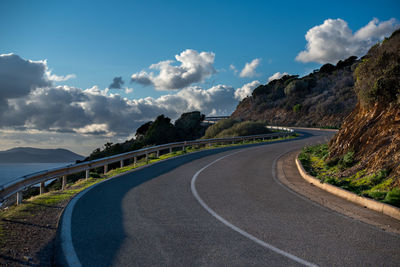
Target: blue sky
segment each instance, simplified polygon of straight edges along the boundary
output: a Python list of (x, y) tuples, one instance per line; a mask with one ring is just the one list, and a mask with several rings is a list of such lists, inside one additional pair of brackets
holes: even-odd
[[(14, 53), (23, 59), (36, 61), (47, 60), (45, 68), (58, 76), (72, 74), (76, 77), (63, 81), (53, 81), (53, 86), (68, 86), (84, 90), (97, 85), (100, 91), (109, 87), (114, 77), (121, 77), (125, 82), (123, 87), (131, 90), (110, 90), (99, 94), (117, 94), (132, 101), (149, 97), (157, 99), (164, 95), (174, 95), (189, 87), (197, 86), (205, 90), (216, 85), (228, 86), (235, 90), (255, 81), (265, 84), (270, 76), (277, 72), (304, 75), (336, 56), (317, 58), (309, 54), (306, 61), (294, 60), (300, 52), (306, 49), (307, 42), (305, 36), (310, 29), (323, 24), (328, 19), (345, 21), (352, 34), (364, 27), (375, 18), (379, 20), (373, 24), (377, 26), (394, 18), (387, 27), (398, 27), (400, 1), (174, 1), (14, 1), (1, 0), (0, 5), (0, 54)], [(40, 146), (47, 146), (40, 138), (50, 134), (57, 140), (55, 132), (71, 132), (71, 138), (60, 145), (77, 150), (78, 146), (75, 141), (81, 133), (88, 134), (83, 129), (96, 128), (96, 142), (85, 148), (100, 146), (106, 138), (117, 140), (128, 137), (126, 131), (120, 132), (111, 128), (109, 122), (98, 119), (69, 128), (53, 122), (41, 128), (30, 119), (18, 126), (5, 124), (0, 125), (0, 131), (5, 139), (9, 138), (6, 144), (0, 144), (0, 149), (35, 141)], [(157, 76), (157, 70), (149, 69), (150, 65), (172, 59), (170, 66), (180, 66), (175, 57), (188, 49), (197, 53), (205, 52), (214, 55), (211, 66), (213, 72), (199, 74), (201, 78), (191, 80), (181, 88), (155, 88), (156, 80), (146, 75), (147, 87), (141, 82), (130, 82), (131, 76), (144, 71), (148, 74), (153, 71)], [(239, 75), (245, 65), (256, 59), (259, 64), (244, 78)], [(358, 46), (350, 51), (364, 51), (367, 43), (351, 44)], [(129, 126), (133, 128), (149, 118), (142, 118), (136, 113), (136, 123)], [(369, 42), (378, 40), (380, 36), (372, 36), (372, 29), (368, 34)], [(104, 126), (108, 132), (107, 136), (98, 133), (104, 133)], [(229, 67), (234, 64), (236, 72)], [(174, 117), (179, 111), (168, 115)]]

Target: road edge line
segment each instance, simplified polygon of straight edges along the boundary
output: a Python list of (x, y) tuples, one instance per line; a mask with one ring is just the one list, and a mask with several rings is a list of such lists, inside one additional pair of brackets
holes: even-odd
[(204, 209), (219, 221), (230, 228), (236, 232), (258, 244), (274, 252), (290, 259), (298, 263), (308, 266), (312, 267), (319, 266), (312, 263), (302, 259), (294, 255), (280, 249), (270, 244), (263, 241), (232, 224), (218, 214), (213, 210), (202, 200), (197, 191), (195, 184), (198, 177), (200, 173), (217, 162), (223, 159), (241, 152), (245, 150), (241, 150), (235, 152), (216, 159), (199, 170), (194, 174), (191, 180), (191, 189), (192, 193), (195, 198)]

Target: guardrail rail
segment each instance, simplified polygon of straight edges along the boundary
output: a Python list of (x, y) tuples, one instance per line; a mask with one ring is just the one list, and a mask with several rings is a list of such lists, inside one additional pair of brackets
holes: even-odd
[(161, 151), (167, 150), (171, 153), (174, 148), (182, 148), (182, 150), (190, 146), (210, 145), (217, 143), (232, 143), (249, 140), (254, 140), (270, 138), (270, 139), (292, 135), (294, 130), (289, 128), (277, 126), (267, 126), (268, 129), (283, 131), (276, 133), (225, 138), (207, 139), (170, 143), (141, 149), (107, 157), (90, 161), (74, 164), (48, 170), (38, 172), (20, 177), (10, 182), (0, 186), (0, 208), (4, 202), (15, 195), (16, 195), (16, 204), (21, 204), (23, 195), (22, 194), (23, 191), (33, 186), (40, 184), (40, 195), (45, 191), (45, 182), (50, 180), (62, 178), (62, 190), (65, 188), (67, 175), (75, 174), (81, 172), (85, 172), (86, 179), (89, 178), (90, 170), (99, 167), (104, 167), (104, 173), (108, 173), (108, 165), (115, 163), (120, 162), (120, 167), (124, 167), (124, 161), (132, 158), (135, 165), (138, 157), (145, 156), (147, 161), (149, 154), (154, 153), (159, 157)]

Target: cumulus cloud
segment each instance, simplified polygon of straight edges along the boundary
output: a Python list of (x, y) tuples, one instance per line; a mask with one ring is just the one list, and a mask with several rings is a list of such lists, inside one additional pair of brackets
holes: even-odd
[(323, 24), (314, 27), (309, 30), (305, 36), (307, 41), (306, 50), (302, 51), (297, 55), (296, 60), (302, 62), (335, 63), (350, 56), (361, 56), (367, 53), (368, 49), (377, 42), (390, 35), (392, 32), (400, 27), (399, 22), (393, 18), (387, 21), (379, 22), (379, 20), (375, 18), (373, 20), (353, 34), (346, 21), (339, 19), (326, 19)]
[(239, 75), (241, 77), (253, 77), (257, 75), (256, 70), (256, 69), (259, 65), (261, 61), (261, 59), (259, 58), (257, 58), (253, 60), (249, 63), (246, 63), (244, 68), (242, 70)]
[(247, 97), (251, 95), (254, 89), (260, 85), (260, 81), (256, 80), (254, 82), (248, 83), (244, 85), (240, 88), (236, 89), (235, 94), (234, 92), (234, 97), (240, 101)]
[[(96, 86), (83, 90), (79, 88), (67, 86), (56, 86), (46, 78), (47, 65), (44, 61), (36, 62), (24, 60), (14, 54), (1, 57), (0, 64), (1, 68), (0, 87), (4, 104), (0, 113), (0, 129), (29, 132), (35, 131), (110, 136), (127, 136), (133, 133), (135, 129), (144, 122), (151, 120), (160, 114), (164, 114), (175, 120), (182, 112), (198, 110), (208, 115), (213, 114), (229, 115), (238, 103), (234, 96), (234, 88), (224, 85), (217, 85), (207, 89), (196, 86), (189, 86), (175, 93), (167, 94), (157, 98), (150, 97), (131, 100), (112, 93), (108, 88), (102, 90)], [(133, 89), (126, 88), (128, 93)]]
[(0, 57), (0, 101), (5, 99), (22, 97), (29, 94), (33, 90), (39, 87), (51, 86), (51, 82), (47, 78), (46, 74), (47, 68), (46, 61), (37, 61), (25, 60), (14, 54), (2, 54)]
[(46, 71), (46, 75), (48, 80), (51, 81), (57, 82), (66, 81), (70, 79), (72, 79), (76, 78), (76, 75), (74, 74), (70, 74), (63, 76), (61, 74), (61, 76), (54, 74), (50, 71)]
[(130, 100), (115, 94), (110, 94), (96, 86), (85, 90), (66, 86), (56, 86), (37, 89), (25, 97), (9, 100), (9, 106), (7, 112), (0, 113), (0, 128), (7, 129), (13, 129), (34, 130), (65, 133), (67, 132), (85, 134), (111, 136), (115, 135), (126, 136), (133, 133), (135, 129), (144, 122), (151, 120), (160, 114), (164, 114), (174, 119), (184, 112), (198, 110), (208, 115), (229, 115), (234, 109), (238, 102), (234, 97), (234, 90), (231, 86), (217, 85), (206, 90), (199, 87), (188, 87), (174, 94), (169, 94), (156, 98), (150, 97)]
[[(131, 76), (131, 81), (147, 86), (148, 85), (153, 85), (155, 89), (163, 91), (170, 90), (181, 89), (189, 86), (195, 83), (202, 82), (216, 72), (213, 66), (215, 54), (211, 52), (202, 52), (200, 53), (195, 50), (188, 49), (175, 56), (176, 61), (171, 60), (163, 61), (153, 64), (148, 68), (158, 71), (158, 74), (151, 72), (150, 73), (142, 70), (141, 72), (135, 73)], [(171, 64), (179, 62), (181, 64), (177, 66)]]
[(122, 78), (123, 77), (115, 77), (113, 80), (113, 81), (109, 86), (110, 89), (122, 89), (122, 84), (123, 86), (124, 82)]
[(273, 75), (268, 78), (268, 82), (270, 82), (274, 80), (279, 79), (284, 76), (289, 74), (286, 72), (282, 73), (278, 72), (274, 73)]

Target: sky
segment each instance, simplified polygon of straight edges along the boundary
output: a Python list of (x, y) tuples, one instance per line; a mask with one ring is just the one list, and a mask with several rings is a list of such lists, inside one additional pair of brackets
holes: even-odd
[(373, 45), (400, 27), (400, 1), (159, 1), (37, 1), (1, 0), (0, 5), (0, 150), (21, 146), (45, 148), (66, 148), (84, 155), (107, 142), (120, 142), (133, 137), (136, 129), (142, 124), (163, 113), (174, 120), (183, 112), (198, 110), (207, 115), (231, 115), (240, 100), (250, 95), (253, 89), (285, 74), (306, 75), (326, 63), (335, 63), (352, 55), (361, 56)]

